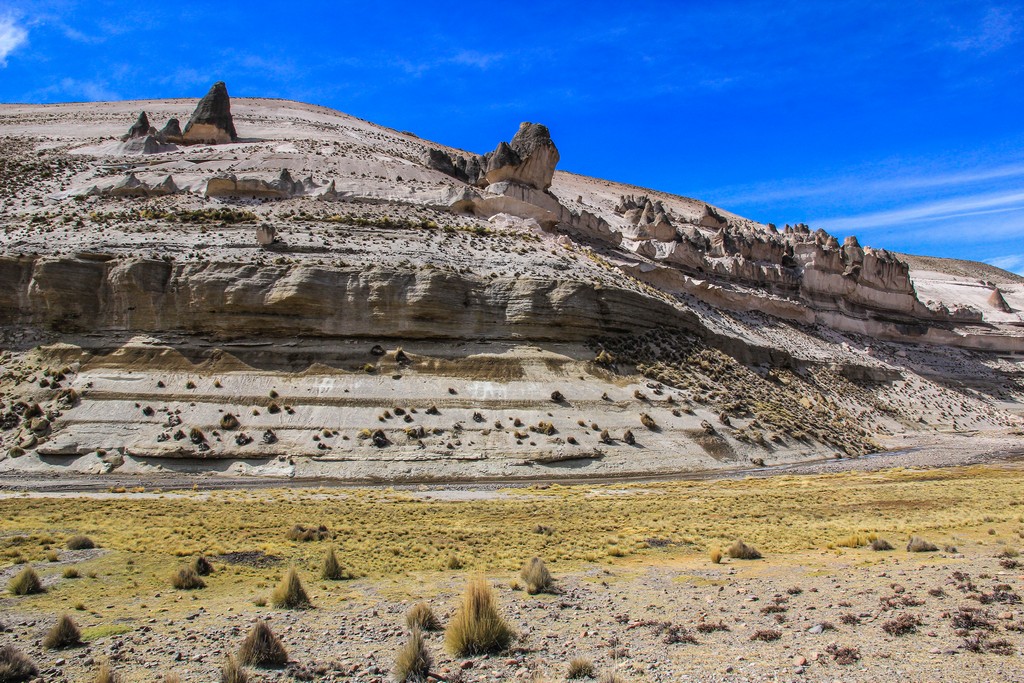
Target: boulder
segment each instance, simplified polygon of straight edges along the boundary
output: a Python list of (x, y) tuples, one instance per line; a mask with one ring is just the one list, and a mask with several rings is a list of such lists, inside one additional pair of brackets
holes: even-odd
[(997, 310), (1004, 313), (1012, 313), (1013, 310), (1006, 301), (1001, 292), (996, 286), (992, 291), (987, 300), (988, 305)]
[(240, 196), (261, 198), (284, 199), (303, 194), (304, 190), (302, 182), (293, 180), (287, 169), (282, 169), (277, 178), (270, 180), (254, 177), (245, 177), (239, 178), (232, 174), (219, 175), (212, 177), (207, 181), (204, 196), (208, 197), (229, 196)]
[(272, 244), (274, 242), (276, 235), (276, 228), (271, 225), (262, 225), (256, 228), (256, 238), (258, 245), (265, 246)]
[(216, 82), (200, 101), (184, 129), (183, 136), (184, 142), (192, 144), (219, 144), (237, 141), (238, 137), (234, 126), (230, 109), (230, 101), (225, 82)]

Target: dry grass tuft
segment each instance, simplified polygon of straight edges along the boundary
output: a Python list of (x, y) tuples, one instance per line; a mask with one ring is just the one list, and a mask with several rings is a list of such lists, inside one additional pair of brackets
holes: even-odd
[(467, 656), (500, 652), (508, 647), (514, 636), (512, 628), (501, 616), (498, 610), (493, 590), (484, 579), (478, 578), (471, 581), (467, 586), (461, 606), (448, 625), (445, 634), (445, 642), (450, 652), (457, 656)]
[(296, 523), (287, 533), (288, 540), (301, 542), (318, 541), (330, 538), (330, 533), (327, 527), (323, 525), (316, 527), (306, 527)]
[(720, 564), (723, 558), (723, 554), (720, 548), (713, 548), (709, 554), (710, 560), (715, 564)]
[(426, 645), (421, 631), (417, 628), (413, 628), (409, 639), (397, 654), (393, 672), (394, 680), (398, 683), (417, 682), (426, 681), (433, 663), (433, 659)]
[(221, 670), (220, 679), (221, 683), (248, 683), (248, 676), (236, 657), (229, 654), (226, 658)]
[(286, 666), (288, 659), (288, 654), (279, 638), (275, 635), (267, 622), (260, 619), (253, 627), (240, 646), (238, 654), (238, 661), (244, 665), (265, 668), (280, 668)]
[(66, 543), (66, 548), (69, 550), (77, 550), (92, 549), (96, 547), (94, 541), (86, 535), (78, 534), (69, 538)]
[(429, 605), (423, 601), (416, 604), (407, 612), (406, 619), (407, 626), (412, 630), (417, 629), (424, 631), (437, 631), (441, 629), (440, 622)]
[(214, 569), (213, 565), (207, 557), (201, 554), (200, 556), (196, 557), (192, 564), (192, 568), (195, 573), (200, 576), (207, 576), (213, 573)]
[(892, 545), (886, 540), (881, 538), (876, 538), (871, 542), (870, 546), (873, 551), (890, 551), (894, 549)]
[(520, 576), (526, 586), (527, 592), (532, 595), (544, 592), (552, 592), (554, 581), (544, 562), (539, 557), (535, 557), (525, 563), (521, 570)]
[(734, 559), (754, 560), (763, 558), (761, 554), (755, 547), (746, 544), (738, 538), (734, 543), (729, 546), (727, 550), (727, 554)]
[(571, 680), (586, 679), (591, 679), (595, 677), (596, 671), (594, 666), (591, 660), (581, 657), (574, 657), (569, 663), (566, 678)]
[(183, 566), (178, 569), (176, 573), (172, 575), (171, 580), (172, 585), (175, 589), (182, 590), (192, 590), (201, 589), (206, 587), (205, 583), (191, 566)]
[(22, 683), (34, 679), (38, 674), (38, 669), (30, 658), (11, 644), (0, 648), (0, 681), (7, 683)]
[(275, 608), (296, 609), (311, 608), (311, 603), (295, 568), (291, 567), (274, 590), (271, 596), (271, 603)]
[(782, 634), (778, 631), (769, 629), (761, 629), (756, 631), (750, 636), (749, 640), (754, 641), (770, 642), (779, 640)]
[(117, 683), (120, 679), (113, 670), (110, 664), (109, 660), (104, 659), (101, 663), (93, 679), (93, 683)]
[(910, 538), (907, 545), (907, 552), (934, 552), (938, 550), (937, 546), (915, 535)]
[(918, 616), (908, 613), (904, 613), (893, 619), (882, 624), (883, 630), (890, 635), (899, 636), (915, 633), (922, 622)]
[(340, 580), (349, 580), (355, 578), (354, 574), (342, 567), (337, 558), (334, 548), (332, 546), (325, 557), (322, 569), (322, 578), (335, 581)]
[(27, 566), (11, 579), (8, 584), (8, 590), (13, 595), (27, 595), (43, 593), (45, 590), (38, 575), (31, 566)]
[(67, 615), (62, 615), (51, 629), (47, 632), (42, 641), (43, 647), (47, 649), (65, 649), (79, 646), (82, 644), (81, 633), (77, 625), (71, 617)]

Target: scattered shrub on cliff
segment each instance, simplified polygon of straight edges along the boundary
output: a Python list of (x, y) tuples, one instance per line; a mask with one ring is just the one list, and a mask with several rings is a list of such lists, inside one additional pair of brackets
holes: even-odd
[(770, 642), (779, 640), (782, 634), (778, 631), (769, 629), (761, 629), (756, 631), (750, 636), (749, 640), (754, 641)]
[(220, 424), (221, 428), (228, 431), (237, 429), (239, 426), (239, 421), (236, 416), (230, 413), (224, 413), (220, 420)]
[(916, 632), (918, 626), (922, 623), (920, 618), (914, 614), (904, 613), (893, 619), (882, 624), (883, 630), (890, 635), (899, 636), (905, 635)]
[(549, 436), (554, 435), (557, 431), (551, 422), (541, 421), (537, 425), (530, 428), (531, 431)]
[(640, 421), (643, 425), (645, 427), (650, 430), (655, 430), (659, 427), (656, 422), (649, 414), (645, 413), (640, 413)]

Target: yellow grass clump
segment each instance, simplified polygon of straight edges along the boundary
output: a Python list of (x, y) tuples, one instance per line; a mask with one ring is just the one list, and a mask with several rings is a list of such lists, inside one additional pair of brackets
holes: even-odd
[(464, 594), (461, 606), (449, 623), (445, 633), (445, 642), (449, 651), (455, 656), (469, 656), (494, 653), (505, 650), (513, 640), (514, 631), (499, 613), (493, 589), (483, 578), (476, 578), (468, 584)]

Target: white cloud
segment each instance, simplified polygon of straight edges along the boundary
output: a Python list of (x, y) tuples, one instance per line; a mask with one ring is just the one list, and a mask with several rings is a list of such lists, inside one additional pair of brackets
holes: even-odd
[(1000, 8), (990, 8), (982, 20), (980, 25), (974, 33), (952, 42), (951, 46), (957, 50), (964, 52), (975, 52), (981, 54), (985, 54), (997, 51), (1015, 42), (1018, 31), (1018, 20), (1013, 12)]
[(830, 219), (820, 221), (839, 231), (888, 227), (924, 221), (937, 221), (1024, 209), (1024, 191), (1008, 191), (969, 196), (962, 196), (922, 203), (898, 209)]
[(11, 17), (0, 17), (0, 67), (6, 67), (7, 63), (6, 58), (16, 49), (25, 43), (28, 38), (28, 31), (16, 24), (15, 20)]
[(996, 267), (1013, 272), (1019, 275), (1024, 275), (1024, 254), (1012, 254), (1004, 256), (991, 258), (986, 260), (987, 263)]

